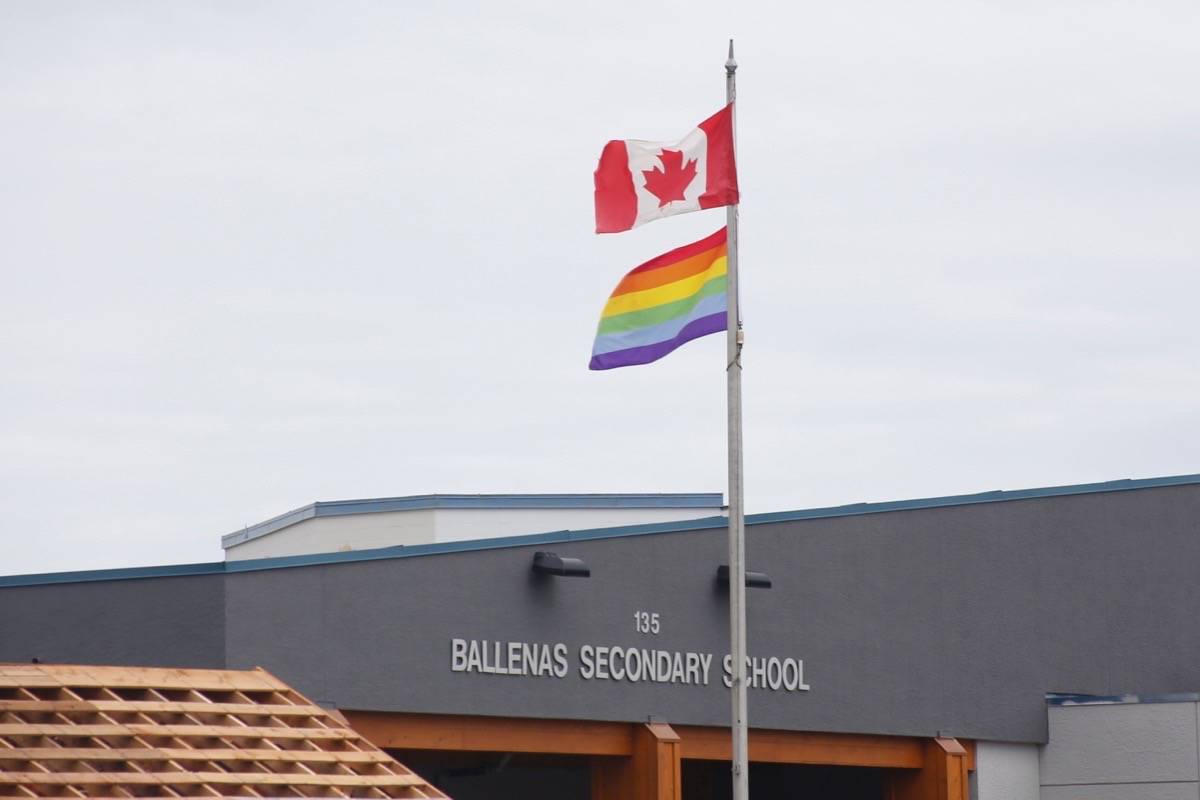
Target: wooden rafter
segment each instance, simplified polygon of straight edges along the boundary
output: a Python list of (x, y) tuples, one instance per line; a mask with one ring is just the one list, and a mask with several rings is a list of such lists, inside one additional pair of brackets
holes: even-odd
[(0, 664), (0, 798), (59, 797), (328, 797), (445, 798), (443, 794), (355, 732), (336, 714), (322, 709), (262, 669), (246, 671)]

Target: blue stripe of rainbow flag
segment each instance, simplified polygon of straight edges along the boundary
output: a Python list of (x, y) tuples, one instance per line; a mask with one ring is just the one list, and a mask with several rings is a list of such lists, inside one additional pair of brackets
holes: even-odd
[(704, 239), (672, 250), (637, 267), (626, 275), (612, 293), (602, 313), (589, 368), (599, 370), (649, 363), (658, 360), (688, 341), (727, 329), (727, 296), (726, 283), (727, 251), (726, 228), (722, 229)]

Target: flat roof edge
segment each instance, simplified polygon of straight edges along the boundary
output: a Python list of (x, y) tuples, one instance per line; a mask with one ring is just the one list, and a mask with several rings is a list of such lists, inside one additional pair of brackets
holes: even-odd
[(224, 574), (224, 562), (205, 562), (200, 563), (105, 569), (67, 572), (37, 573), (7, 576), (0, 576), (0, 588), (29, 586), (167, 577)]
[(329, 553), (321, 553), (238, 560), (225, 562), (227, 573), (233, 573), (354, 562), (383, 560), (553, 544), (709, 529), (728, 527), (727, 516), (714, 516), (691, 520), (591, 529), (558, 531), (448, 542), (396, 546), (364, 550)]
[(318, 501), (222, 536), (221, 545), (224, 550), (257, 539), (314, 517), (335, 516), (415, 510), (442, 509), (604, 509), (627, 508), (718, 508), (723, 506), (723, 493), (625, 493), (537, 494), (437, 494), (327, 501)]
[(1105, 482), (1016, 490), (996, 490), (979, 493), (907, 500), (852, 504), (832, 507), (748, 515), (746, 521), (747, 525), (820, 518), (860, 515), (898, 511), (927, 509), (1054, 497), (1200, 484), (1200, 474), (1142, 479), (1121, 479)]
[(1113, 695), (1096, 695), (1065, 693), (1047, 693), (1046, 702), (1048, 706), (1059, 707), (1067, 707), (1112, 705), (1179, 703), (1191, 703), (1200, 702), (1200, 692), (1177, 692), (1175, 693), (1151, 693), (1147, 694), (1133, 693)]
[(222, 550), (234, 546), (264, 536), (310, 518), (317, 516), (318, 503), (313, 503), (284, 513), (259, 523), (222, 536), (221, 541)]
[[(324, 553), (208, 563), (71, 572), (0, 576), (0, 587), (205, 574), (249, 572), (253, 571), (494, 549), (711, 529), (727, 526), (727, 516), (712, 516), (693, 520), (522, 535), (334, 553)], [(1106, 482), (1010, 491), (994, 491), (975, 494), (875, 503), (865, 503), (797, 511), (748, 515), (745, 522), (749, 526), (800, 520), (855, 516), (900, 511), (942, 508), (987, 503), (1200, 484), (1200, 474), (1145, 479), (1124, 479)]]

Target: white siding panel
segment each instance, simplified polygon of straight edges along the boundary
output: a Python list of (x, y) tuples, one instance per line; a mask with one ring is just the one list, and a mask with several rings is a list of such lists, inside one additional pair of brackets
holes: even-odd
[(1072, 786), (1043, 786), (1040, 800), (1199, 800), (1198, 783), (1143, 783), (1141, 784), (1119, 784)]
[(495, 537), (619, 526), (650, 524), (686, 520), (714, 516), (721, 513), (717, 508), (562, 508), (558, 509), (436, 509), (435, 536), (437, 542), (452, 542), (485, 539)]
[(402, 512), (392, 512), (311, 518), (283, 529), (232, 547), (224, 552), (228, 561), (258, 558), (324, 553), (434, 542), (435, 523), (433, 510), (411, 510)]
[(1041, 753), (1041, 781), (1044, 786), (1058, 785), (1157, 782), (1193, 782), (1198, 781), (1196, 713), (1195, 704), (1185, 702), (1049, 707), (1049, 741)]
[(691, 520), (721, 514), (721, 508), (666, 508), (601, 507), (591, 508), (510, 509), (506, 508), (472, 509), (415, 509), (310, 518), (261, 537), (231, 547), (224, 552), (228, 561), (258, 558), (363, 550), (393, 546), (476, 540), (507, 536)]
[(1039, 800), (1039, 746), (1030, 744), (978, 741), (976, 753), (976, 784), (978, 788), (978, 800)]

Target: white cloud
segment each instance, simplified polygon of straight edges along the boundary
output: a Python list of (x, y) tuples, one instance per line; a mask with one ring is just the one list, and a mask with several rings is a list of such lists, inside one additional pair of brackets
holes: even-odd
[(714, 490), (724, 485), (723, 344), (714, 338), (691, 344), (656, 366), (596, 375), (585, 370), (597, 313), (617, 277), (637, 262), (719, 226), (719, 211), (670, 219), (621, 236), (592, 236), (590, 170), (608, 137), (676, 138), (722, 103), (724, 37), (738, 36), (746, 353), (747, 492), (751, 510), (1200, 471), (1196, 377), (1200, 177), (1199, 13), (1194, 3), (944, 3), (891, 6), (854, 2), (818, 7), (759, 4), (404, 4), (5, 4), (0, 11), (0, 364), (0, 484), (7, 573), (219, 559), (218, 535), (315, 499), (446, 491)]

